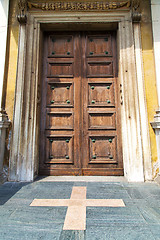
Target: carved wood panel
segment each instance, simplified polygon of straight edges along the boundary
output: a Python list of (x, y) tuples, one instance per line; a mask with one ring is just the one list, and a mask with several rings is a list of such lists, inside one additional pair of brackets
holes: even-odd
[(106, 55), (112, 57), (112, 48), (111, 35), (108, 35), (106, 34), (102, 36), (93, 35), (89, 36), (88, 34), (87, 39), (87, 57), (88, 57), (92, 58), (97, 56), (106, 57)]
[(74, 126), (74, 124), (73, 120), (74, 116), (72, 112), (63, 112), (57, 111), (59, 112), (49, 112), (47, 115), (46, 126), (46, 130), (56, 130), (54, 129), (58, 130), (62, 129), (67, 130), (67, 129), (69, 130), (73, 130)]
[(54, 36), (50, 36), (49, 40), (48, 49), (49, 57), (53, 58), (52, 57), (54, 56), (55, 57), (73, 57), (73, 37), (70, 35), (63, 36), (61, 35), (52, 35)]
[(73, 62), (49, 62), (48, 65), (48, 78), (61, 77), (73, 77)]
[(89, 127), (90, 131), (92, 129), (101, 129), (105, 130), (110, 129), (116, 129), (116, 113), (114, 112), (108, 112), (102, 111), (104, 112), (100, 111), (96, 112), (94, 111), (90, 111), (88, 112), (89, 114)]
[(116, 156), (117, 150), (116, 152), (117, 145), (117, 141), (116, 136), (93, 136), (89, 138), (90, 142), (90, 156), (89, 163), (92, 164), (101, 164), (99, 163), (105, 164), (109, 164), (107, 163), (113, 164), (117, 164), (117, 154)]
[(103, 108), (104, 104), (106, 107), (115, 107), (115, 96), (114, 92), (115, 92), (114, 86), (114, 82), (110, 81), (104, 82), (102, 83), (100, 79), (99, 80), (98, 82), (89, 82), (88, 85), (88, 90), (89, 100), (88, 105), (91, 107), (98, 107), (102, 106)]
[(73, 83), (69, 82), (49, 82), (47, 86), (47, 107), (73, 107), (74, 101), (74, 93), (73, 89), (74, 87)]
[(100, 58), (100, 61), (94, 61), (89, 60), (87, 66), (87, 77), (113, 77), (113, 62), (108, 60), (109, 61), (102, 61)]
[(69, 136), (55, 136), (49, 135), (46, 139), (46, 154), (45, 163), (54, 164), (73, 164), (73, 155), (74, 153), (73, 148), (74, 140), (73, 142), (73, 137)]

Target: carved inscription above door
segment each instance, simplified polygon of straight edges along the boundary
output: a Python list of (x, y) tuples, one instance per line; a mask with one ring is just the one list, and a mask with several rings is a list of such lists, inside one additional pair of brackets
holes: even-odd
[(116, 34), (113, 32), (68, 32), (64, 33), (58, 32), (46, 32), (44, 35), (44, 52), (43, 65), (42, 88), (41, 119), (40, 159), (40, 173), (50, 175), (123, 175), (123, 169), (121, 147), (120, 114), (119, 110), (118, 93), (116, 56)]

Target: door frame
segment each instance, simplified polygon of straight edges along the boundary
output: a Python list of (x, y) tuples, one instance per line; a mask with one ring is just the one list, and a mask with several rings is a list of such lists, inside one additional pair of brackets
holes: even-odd
[(125, 10), (115, 10), (107, 12), (98, 11), (96, 12), (65, 12), (61, 11), (57, 12), (36, 10), (29, 10), (28, 15), (27, 24), (20, 24), (19, 43), (19, 49), (17, 67), (17, 71), (13, 125), (10, 159), (10, 168), (9, 179), (13, 181), (33, 181), (38, 174), (39, 148), (40, 104), (40, 90), (41, 60), (42, 58), (41, 53), (43, 33), (43, 27), (51, 27), (53, 31), (55, 24), (63, 24), (70, 23), (84, 24), (89, 23), (106, 24), (106, 29), (109, 24), (116, 23), (118, 27), (117, 31), (118, 63), (118, 76), (121, 106), (121, 122), (124, 175), (128, 181), (143, 181), (152, 179), (151, 156), (147, 110), (146, 106), (144, 84), (142, 62), (140, 34), (140, 23), (133, 23), (130, 9)]

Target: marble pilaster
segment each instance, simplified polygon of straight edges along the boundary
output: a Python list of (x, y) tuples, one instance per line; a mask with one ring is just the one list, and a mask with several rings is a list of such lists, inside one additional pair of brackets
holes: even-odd
[(8, 21), (9, 1), (10, 0), (0, 0), (0, 14), (1, 18), (0, 25), (0, 68), (0, 183), (4, 181), (5, 181), (6, 177), (7, 177), (4, 171), (3, 170), (3, 166), (4, 156), (5, 146), (6, 130), (9, 126), (10, 122), (9, 123), (8, 118), (4, 108), (5, 108), (4, 103), (3, 95), (4, 77), (5, 65), (6, 51), (7, 37)]

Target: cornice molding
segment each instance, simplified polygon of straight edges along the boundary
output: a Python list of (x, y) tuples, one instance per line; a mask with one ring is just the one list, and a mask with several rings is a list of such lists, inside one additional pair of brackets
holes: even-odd
[(140, 22), (141, 18), (141, 14), (139, 11), (140, 4), (140, 0), (131, 0), (120, 2), (106, 2), (105, 0), (98, 2), (100, 1), (93, 2), (89, 1), (83, 2), (76, 1), (74, 2), (58, 1), (48, 2), (50, 3), (43, 2), (39, 3), (26, 0), (19, 0), (18, 5), (19, 9), (19, 13), (17, 16), (17, 18), (20, 24), (26, 24), (27, 20), (27, 16), (26, 14), (28, 9), (37, 9), (45, 11), (96, 11), (105, 11), (114, 10), (122, 8), (127, 8), (131, 10), (132, 12), (132, 21), (135, 22)]

